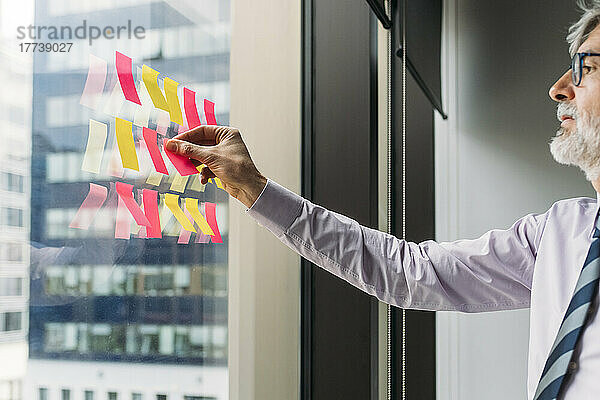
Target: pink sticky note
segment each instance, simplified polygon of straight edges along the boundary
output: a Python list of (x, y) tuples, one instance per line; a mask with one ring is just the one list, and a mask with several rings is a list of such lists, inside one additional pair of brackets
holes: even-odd
[(129, 57), (117, 51), (115, 61), (118, 77), (125, 99), (133, 102), (141, 106), (141, 103), (135, 85), (132, 72), (132, 59)]
[(116, 182), (116, 189), (117, 193), (122, 200), (129, 211), (138, 225), (151, 226), (150, 222), (142, 210), (133, 197), (133, 185), (128, 184), (121, 182)]
[(115, 239), (130, 239), (131, 219), (131, 214), (127, 211), (127, 207), (122, 197), (118, 195), (118, 203), (116, 215), (115, 232)]
[(214, 109), (215, 105), (216, 104), (206, 99), (204, 99), (204, 110), (206, 118), (207, 124), (210, 125), (217, 125)]
[[(147, 227), (145, 226), (139, 226), (139, 228), (136, 236), (139, 238), (148, 238), (147, 233)], [(136, 189), (137, 193), (138, 193), (138, 197), (143, 198), (143, 193), (142, 189)], [(144, 212), (147, 217), (148, 217), (148, 213), (146, 211), (144, 206)]]
[(186, 121), (183, 125), (179, 125), (178, 130), (178, 134), (183, 133), (189, 130), (189, 128)]
[(181, 228), (177, 243), (180, 244), (188, 244), (192, 234), (192, 232), (186, 230), (182, 228)]
[(171, 152), (166, 149), (166, 144), (169, 139), (164, 138), (163, 143), (165, 153), (171, 162), (177, 170), (181, 176), (186, 176), (199, 173), (195, 166), (189, 158)]
[(149, 128), (143, 127), (143, 137), (147, 148), (153, 163), (156, 171), (167, 175), (169, 174), (166, 166), (159, 150), (157, 142), (157, 132)]
[(143, 197), (144, 212), (150, 223), (150, 225), (146, 227), (146, 238), (162, 238), (160, 221), (158, 209), (158, 192), (154, 190), (147, 189), (143, 189), (142, 197)]
[(69, 226), (71, 228), (85, 229), (87, 230), (97, 213), (104, 203), (107, 197), (108, 190), (105, 186), (89, 183), (90, 187), (87, 195)]
[(80, 104), (93, 109), (97, 108), (99, 102), (102, 94), (105, 83), (107, 72), (107, 62), (103, 59), (90, 54), (89, 57), (89, 67), (85, 85), (80, 100)]
[(217, 224), (216, 215), (216, 203), (205, 202), (205, 212), (207, 221), (212, 230), (213, 230), (214, 234), (211, 238), (213, 243), (223, 243)]
[[(189, 128), (189, 129), (193, 129), (201, 124), (197, 109), (195, 97), (196, 93), (189, 89), (184, 87), (183, 91), (184, 103), (184, 107), (186, 118)], [(214, 114), (214, 108), (213, 111)]]

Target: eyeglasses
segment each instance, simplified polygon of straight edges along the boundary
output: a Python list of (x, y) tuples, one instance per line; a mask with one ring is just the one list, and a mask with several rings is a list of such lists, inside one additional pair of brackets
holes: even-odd
[(600, 56), (600, 53), (587, 53), (576, 53), (573, 57), (571, 61), (572, 81), (575, 86), (579, 86), (581, 82), (583, 74), (583, 63), (584, 57), (589, 56)]

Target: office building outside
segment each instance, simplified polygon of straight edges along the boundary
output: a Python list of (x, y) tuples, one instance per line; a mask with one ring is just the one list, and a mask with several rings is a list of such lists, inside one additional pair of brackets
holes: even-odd
[[(108, 125), (108, 149), (114, 142), (114, 116), (107, 113), (105, 108), (90, 109), (78, 104), (88, 73), (89, 54), (105, 59), (109, 65), (105, 89), (107, 96), (118, 83), (114, 68), (115, 50), (133, 58), (134, 71), (145, 64), (215, 102), (217, 123), (227, 125), (229, 105), (229, 4), (227, 0), (198, 2), (133, 0), (116, 2), (36, 0), (34, 26), (60, 27), (123, 26), (143, 27), (143, 38), (100, 39), (61, 39), (57, 42), (74, 42), (69, 53), (33, 52), (31, 188), (30, 209), (24, 211), (24, 219), (31, 218), (31, 251), (29, 319), (24, 318), (23, 326), (29, 325), (29, 358), (23, 390), (25, 398), (44, 400), (143, 399), (222, 400), (227, 398), (227, 194), (212, 183), (201, 188), (190, 179), (182, 196), (217, 203), (217, 215), (223, 243), (196, 243), (193, 236), (187, 245), (178, 243), (180, 229), (173, 218), (163, 229), (163, 239), (141, 239), (133, 232), (130, 240), (114, 239), (115, 198), (110, 195), (88, 230), (69, 228), (69, 224), (87, 194), (91, 182), (112, 189), (116, 180), (133, 184), (136, 189), (152, 188), (162, 193), (171, 192), (172, 177), (164, 177), (158, 187), (148, 185), (143, 176), (115, 178), (106, 167), (111, 158), (105, 157), (99, 175), (81, 171), (81, 165), (86, 146), (90, 118)], [(179, 128), (172, 122), (166, 135), (172, 136)], [(154, 112), (147, 127), (156, 128), (157, 119)], [(127, 103), (120, 110), (122, 118), (127, 117)]]
[[(12, 42), (3, 39), (0, 48), (0, 79), (5, 85), (0, 93), (0, 122), (4, 128), (0, 131), (0, 139), (3, 144), (0, 148), (0, 318), (0, 364), (0, 400), (22, 400), (28, 353), (27, 339), (28, 319), (29, 272), (30, 194), (31, 82), (31, 63), (29, 58), (18, 52)], [(0, 4), (0, 16), (4, 16), (6, 10)], [(7, 34), (3, 30), (2, 37)]]

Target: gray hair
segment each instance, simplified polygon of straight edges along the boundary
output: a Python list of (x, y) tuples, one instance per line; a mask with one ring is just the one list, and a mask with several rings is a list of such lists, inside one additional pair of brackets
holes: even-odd
[(570, 27), (566, 38), (569, 45), (569, 50), (572, 57), (581, 45), (588, 37), (591, 32), (600, 24), (600, 0), (577, 0), (577, 4), (582, 12), (582, 17)]

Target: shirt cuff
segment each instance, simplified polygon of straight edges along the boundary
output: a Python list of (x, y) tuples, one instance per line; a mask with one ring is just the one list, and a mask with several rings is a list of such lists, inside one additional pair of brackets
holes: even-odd
[(300, 213), (303, 203), (305, 199), (291, 191), (271, 180), (267, 178), (267, 183), (259, 196), (251, 207), (245, 212), (257, 221), (259, 225), (265, 227), (277, 236), (281, 236), (293, 223)]

